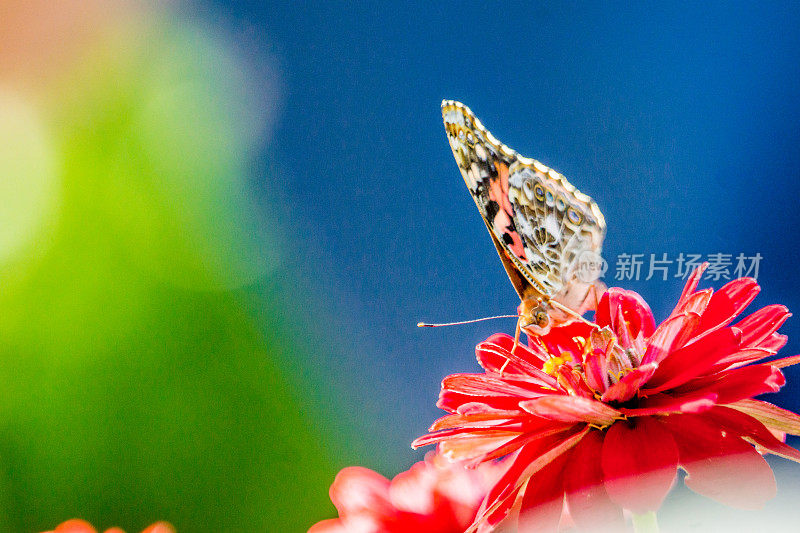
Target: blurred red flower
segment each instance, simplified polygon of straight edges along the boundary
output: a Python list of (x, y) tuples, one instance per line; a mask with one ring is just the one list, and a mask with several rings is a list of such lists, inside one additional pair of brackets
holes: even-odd
[(437, 456), (429, 454), (426, 460), (415, 464), (407, 471), (400, 473), (390, 481), (370, 469), (359, 467), (347, 467), (340, 471), (330, 489), (330, 496), (339, 513), (339, 518), (321, 521), (310, 528), (309, 533), (463, 533), (474, 520), (480, 504), (490, 486), (498, 479), (502, 466), (493, 462), (487, 462), (474, 469), (468, 469)]
[(672, 486), (679, 466), (687, 472), (686, 484), (696, 492), (723, 503), (744, 508), (759, 508), (777, 492), (773, 473), (759, 452), (770, 452), (800, 462), (800, 452), (784, 443), (785, 434), (800, 435), (800, 416), (752, 397), (779, 390), (785, 381), (780, 368), (800, 362), (800, 356), (762, 363), (786, 343), (786, 337), (775, 332), (791, 314), (781, 305), (769, 305), (732, 324), (761, 290), (754, 279), (735, 279), (713, 294), (711, 289), (696, 290), (705, 266), (693, 272), (673, 313), (657, 329), (649, 306), (636, 293), (612, 287), (602, 296), (593, 323), (576, 322), (559, 327), (542, 336), (530, 336), (528, 346), (518, 346), (512, 354), (513, 338), (499, 333), (477, 346), (477, 359), (486, 371), (481, 374), (456, 374), (445, 377), (437, 406), (451, 413), (434, 422), (429, 433), (413, 442), (415, 447), (436, 443), (442, 456), (475, 465), (509, 455), (507, 470), (485, 497), (474, 526), (486, 532), (506, 516), (518, 513), (526, 531), (555, 531), (568, 515), (579, 528), (597, 530), (599, 524), (614, 532), (624, 527), (623, 509), (639, 515), (657, 509)]
[[(77, 519), (72, 519), (60, 524), (52, 531), (43, 533), (97, 533), (97, 530), (89, 523), (83, 520)], [(158, 522), (145, 529), (142, 533), (175, 533), (175, 529), (169, 524), (165, 522)], [(125, 533), (122, 529), (114, 527), (106, 530), (104, 533)]]

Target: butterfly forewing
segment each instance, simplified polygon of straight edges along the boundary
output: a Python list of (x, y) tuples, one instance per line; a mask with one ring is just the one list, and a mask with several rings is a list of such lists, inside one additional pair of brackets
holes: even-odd
[(557, 298), (570, 290), (570, 285), (579, 283), (576, 270), (584, 252), (591, 252), (599, 257), (605, 232), (603, 216), (594, 202), (576, 189), (560, 174), (537, 161), (522, 156), (498, 141), (462, 103), (444, 100), (442, 107), (445, 128), (456, 160), (466, 183), (488, 228), (510, 278), (521, 298), (532, 295), (547, 298)]

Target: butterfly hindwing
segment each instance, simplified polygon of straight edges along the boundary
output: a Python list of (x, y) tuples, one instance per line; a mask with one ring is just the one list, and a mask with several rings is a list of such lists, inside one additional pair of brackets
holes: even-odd
[(488, 228), (510, 278), (521, 298), (531, 295), (548, 298), (562, 296), (576, 278), (578, 261), (584, 252), (600, 253), (605, 232), (605, 222), (596, 204), (587, 196), (579, 192), (563, 176), (535, 160), (523, 157), (497, 140), (464, 105), (453, 101), (443, 101), (442, 109), (445, 126), (452, 150), (465, 181)]

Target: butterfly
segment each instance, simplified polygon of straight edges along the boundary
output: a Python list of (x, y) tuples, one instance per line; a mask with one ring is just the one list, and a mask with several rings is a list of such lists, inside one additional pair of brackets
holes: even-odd
[(506, 271), (521, 300), (517, 329), (543, 334), (553, 326), (581, 318), (582, 314), (596, 307), (598, 292), (603, 292), (604, 286), (597, 278), (604, 272), (605, 264), (600, 255), (606, 228), (604, 217), (593, 200), (580, 192), (560, 174), (535, 160), (522, 156), (497, 140), (481, 123), (467, 106), (453, 100), (443, 100), (442, 113), (448, 139), (460, 171), (484, 221)]

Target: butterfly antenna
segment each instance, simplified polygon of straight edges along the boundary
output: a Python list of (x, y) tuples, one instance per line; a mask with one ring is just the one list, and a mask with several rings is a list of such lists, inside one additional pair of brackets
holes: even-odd
[(416, 327), (438, 327), (458, 325), (473, 323), (477, 322), (490, 320), (502, 318), (519, 318), (519, 315), (499, 315), (495, 316), (487, 317), (470, 320), (447, 323), (429, 323), (419, 322)]

